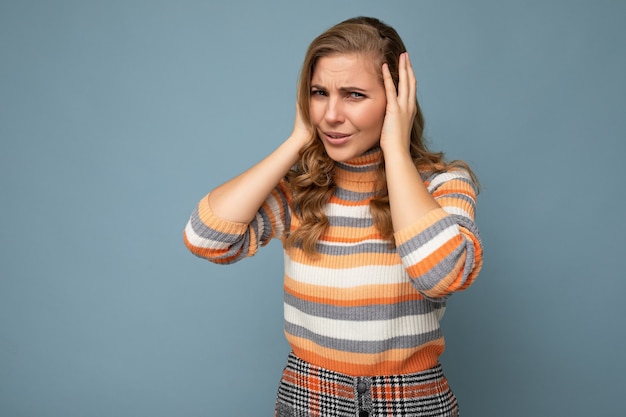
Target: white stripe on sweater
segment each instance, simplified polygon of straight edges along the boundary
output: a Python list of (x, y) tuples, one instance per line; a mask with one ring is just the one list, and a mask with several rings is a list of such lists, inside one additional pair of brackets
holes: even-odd
[(463, 170), (464, 171), (454, 170), (456, 171), (445, 172), (437, 175), (428, 186), (429, 192), (433, 190), (440, 185), (448, 181), (456, 179), (472, 180), (467, 172)]
[(285, 320), (294, 325), (305, 328), (321, 336), (354, 341), (383, 341), (394, 337), (411, 336), (427, 333), (439, 329), (439, 319), (441, 312), (436, 311), (432, 314), (407, 316), (389, 320), (354, 321), (337, 320), (309, 315), (304, 313), (289, 305), (284, 304)]
[(321, 286), (341, 288), (351, 288), (368, 285), (385, 285), (405, 283), (409, 281), (409, 277), (405, 270), (403, 265), (399, 264), (395, 265), (368, 265), (361, 267), (346, 269), (341, 269), (318, 267), (295, 262), (286, 256), (284, 268), (287, 276), (300, 283)]
[(447, 241), (458, 236), (459, 234), (458, 225), (454, 224), (449, 226), (427, 241), (413, 251), (403, 256), (403, 263), (410, 265), (415, 265), (417, 264), (440, 249)]
[(369, 205), (359, 205), (355, 206), (349, 205), (344, 205), (333, 203), (328, 203), (325, 207), (325, 212), (327, 215), (348, 217), (362, 219), (370, 219), (371, 215)]
[(195, 233), (190, 220), (185, 227), (185, 234), (189, 242), (194, 246), (201, 248), (218, 249), (218, 250), (227, 249), (231, 246), (231, 242), (223, 242), (211, 239), (206, 238), (199, 235)]

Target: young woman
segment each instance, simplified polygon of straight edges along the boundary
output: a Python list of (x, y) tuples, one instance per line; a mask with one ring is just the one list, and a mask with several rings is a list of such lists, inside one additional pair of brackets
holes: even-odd
[(252, 255), (272, 238), (282, 239), (285, 253), (284, 288), (285, 333), (292, 349), (278, 391), (275, 416), (458, 416), (458, 407), (438, 360), (445, 346), (440, 323), (448, 296), (469, 286), (475, 279), (482, 264), (482, 247), (474, 220), (477, 184), (468, 166), (461, 162), (445, 163), (442, 154), (428, 151), (423, 140), (423, 118), (416, 97), (416, 80), (406, 48), (395, 30), (377, 19), (361, 17), (339, 23), (314, 40), (307, 51), (299, 82), (296, 121), (291, 135), (273, 153), (247, 171), (215, 189), (200, 201), (185, 229), (184, 240), (190, 251), (215, 263), (228, 264)]

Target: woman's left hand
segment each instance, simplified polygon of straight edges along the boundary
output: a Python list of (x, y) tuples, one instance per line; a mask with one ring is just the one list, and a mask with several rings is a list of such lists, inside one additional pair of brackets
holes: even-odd
[(412, 126), (417, 112), (416, 95), (416, 80), (412, 66), (407, 52), (400, 55), (398, 68), (399, 74), (399, 80), (397, 92), (387, 63), (383, 64), (382, 72), (387, 101), (386, 112), (381, 134), (380, 146), (384, 153), (399, 151), (409, 151), (410, 147), (410, 139)]
[(399, 59), (399, 79), (397, 92), (387, 65), (383, 65), (383, 77), (387, 100), (385, 117), (382, 128), (380, 144), (385, 162), (385, 170), (391, 215), (394, 231), (398, 232), (413, 224), (428, 212), (440, 207), (426, 187), (410, 154), (411, 129), (417, 112), (416, 89), (416, 79), (407, 53), (403, 53)]

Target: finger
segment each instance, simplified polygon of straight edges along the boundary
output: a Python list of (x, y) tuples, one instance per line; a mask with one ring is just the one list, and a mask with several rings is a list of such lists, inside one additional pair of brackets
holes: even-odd
[(417, 95), (416, 91), (417, 89), (417, 82), (414, 70), (411, 63), (409, 55), (407, 51), (406, 56), (407, 69), (408, 83), (409, 91), (408, 102), (412, 107), (416, 105), (416, 101)]
[(382, 69), (383, 78), (384, 86), (386, 94), (387, 102), (387, 106), (393, 105), (397, 105), (397, 97), (396, 88), (387, 63), (384, 63)]
[(404, 105), (407, 103), (409, 92), (407, 76), (407, 70), (406, 53), (402, 53), (399, 58), (398, 67), (399, 80), (398, 85), (398, 102)]

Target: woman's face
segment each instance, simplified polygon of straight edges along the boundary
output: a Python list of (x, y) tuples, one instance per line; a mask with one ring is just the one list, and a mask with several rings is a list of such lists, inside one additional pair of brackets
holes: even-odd
[(378, 70), (368, 55), (352, 54), (335, 54), (320, 58), (317, 62), (311, 79), (310, 108), (311, 120), (330, 158), (339, 162), (348, 160), (361, 155), (379, 143), (386, 107), (386, 95)]

